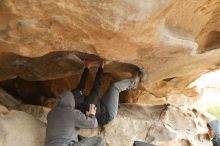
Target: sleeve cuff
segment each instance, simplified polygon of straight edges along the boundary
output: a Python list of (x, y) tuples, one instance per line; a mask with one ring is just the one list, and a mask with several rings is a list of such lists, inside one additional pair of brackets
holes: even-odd
[(94, 118), (96, 116), (92, 114), (89, 115), (90, 118)]

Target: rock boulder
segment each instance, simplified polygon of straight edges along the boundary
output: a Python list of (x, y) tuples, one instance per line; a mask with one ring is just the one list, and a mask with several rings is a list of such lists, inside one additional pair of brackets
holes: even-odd
[[(97, 128), (93, 130), (82, 130), (81, 133), (84, 136), (89, 136), (100, 135), (105, 137), (107, 142), (111, 146), (132, 146), (133, 141), (136, 140), (143, 141), (161, 146), (213, 146), (208, 139), (206, 123), (209, 121), (209, 117), (197, 110), (192, 108), (180, 107), (173, 106), (169, 105), (158, 105), (158, 106), (126, 104), (121, 104), (118, 115), (115, 119), (106, 126)], [(47, 115), (48, 111), (46, 110), (37, 110), (42, 109), (42, 107), (36, 106), (30, 106), (26, 105), (23, 109), (29, 113), (33, 115), (37, 115), (36, 118), (38, 118), (42, 120), (41, 116)], [(40, 141), (43, 141), (43, 136), (42, 136)], [(36, 111), (40, 113), (36, 114)], [(28, 128), (26, 131), (28, 134)], [(35, 108), (36, 110), (32, 110)], [(45, 128), (45, 126), (42, 127)]]

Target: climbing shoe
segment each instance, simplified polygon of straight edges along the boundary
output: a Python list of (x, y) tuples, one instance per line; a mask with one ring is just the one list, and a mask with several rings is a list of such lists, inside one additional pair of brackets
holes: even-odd
[(136, 69), (135, 70), (133, 73), (134, 89), (136, 89), (141, 81), (142, 73), (140, 69), (138, 68)]

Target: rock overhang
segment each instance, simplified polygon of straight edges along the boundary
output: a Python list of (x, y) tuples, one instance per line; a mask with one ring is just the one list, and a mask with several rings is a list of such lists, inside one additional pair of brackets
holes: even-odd
[[(0, 49), (1, 55), (0, 59), (1, 67), (0, 76), (1, 80), (11, 79), (17, 76), (29, 80), (45, 80), (61, 78), (79, 72), (82, 67), (80, 63), (71, 60), (71, 57), (77, 59), (75, 54), (79, 52), (86, 54), (92, 54), (99, 57), (113, 62), (114, 71), (121, 71), (122, 65), (116, 66), (119, 64), (126, 64), (143, 68), (147, 77), (144, 84), (148, 92), (158, 97), (163, 97), (172, 91), (175, 93), (183, 93), (189, 96), (194, 96), (195, 94), (192, 89), (187, 88), (190, 83), (202, 74), (218, 68), (220, 63), (219, 57), (220, 53), (218, 40), (219, 36), (219, 9), (220, 5), (218, 0), (209, 1), (205, 0), (200, 1), (160, 0), (155, 1), (151, 0), (146, 1), (144, 0), (138, 1), (130, 0), (114, 1), (116, 0), (104, 1), (100, 0), (96, 1), (43, 1), (19, 1), (5, 0), (0, 2), (0, 23)], [(61, 57), (59, 61), (49, 60), (51, 53)], [(128, 69), (127, 65), (122, 70)], [(64, 53), (67, 57), (62, 58)]]

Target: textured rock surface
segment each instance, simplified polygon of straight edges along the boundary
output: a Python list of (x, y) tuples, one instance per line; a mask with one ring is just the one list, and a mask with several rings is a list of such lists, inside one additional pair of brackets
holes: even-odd
[[(111, 146), (131, 146), (134, 140), (144, 141), (162, 146), (211, 146), (212, 144), (208, 141), (207, 136), (207, 131), (206, 124), (209, 119), (208, 116), (200, 112), (195, 109), (191, 109), (182, 107), (180, 108), (173, 106), (166, 105), (154, 106), (149, 106), (126, 104), (121, 104), (118, 116), (110, 123), (102, 128), (100, 127), (94, 130), (82, 130), (81, 134), (85, 136), (101, 135), (106, 137), (107, 143)], [(44, 108), (38, 106), (23, 105), (26, 107), (22, 109), (33, 115), (37, 115), (36, 118), (40, 119), (47, 114), (48, 110), (38, 110)]]
[(0, 113), (7, 113), (8, 111), (8, 109), (4, 106), (0, 104)]
[(79, 73), (82, 67), (80, 63), (86, 53), (95, 55), (96, 56), (87, 55), (87, 58), (94, 59), (98, 56), (106, 59), (110, 61), (106, 68), (106, 72), (130, 72), (133, 64), (143, 68), (148, 77), (145, 83), (148, 91), (158, 97), (163, 97), (172, 90), (176, 93), (183, 93), (189, 96), (195, 95), (192, 89), (187, 89), (188, 84), (201, 74), (219, 67), (220, 61), (219, 57), (220, 53), (219, 47), (220, 29), (220, 0), (214, 0), (139, 0), (140, 1), (132, 0), (60, 0), (56, 1), (50, 0), (24, 0), (20, 1), (8, 0), (0, 0), (0, 80), (10, 79), (19, 76), (27, 80), (45, 80), (59, 78)]
[(7, 113), (1, 113), (0, 111), (0, 146), (42, 146), (44, 142), (45, 133), (45, 129), (46, 125), (27, 113), (19, 111), (12, 110)]
[(0, 104), (2, 104), (8, 107), (13, 107), (18, 105), (21, 104), (21, 101), (16, 100), (15, 98), (2, 89), (0, 87)]
[(105, 127), (102, 133), (107, 139), (107, 141), (110, 145), (115, 146), (115, 145), (128, 146), (132, 145), (134, 140), (139, 140), (144, 141), (161, 146), (195, 146), (202, 145), (206, 146), (211, 145), (207, 140), (206, 135), (206, 121), (209, 119), (199, 112), (195, 110), (174, 107), (172, 106), (150, 106), (128, 105), (122, 105), (118, 116), (115, 120)]
[(50, 110), (51, 109), (46, 107), (40, 106), (28, 105), (22, 104), (24, 105), (21, 105), (17, 107), (16, 106), (16, 110), (24, 111), (25, 112), (30, 114), (41, 121), (45, 123), (47, 123), (47, 115)]

